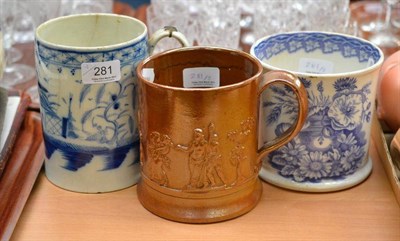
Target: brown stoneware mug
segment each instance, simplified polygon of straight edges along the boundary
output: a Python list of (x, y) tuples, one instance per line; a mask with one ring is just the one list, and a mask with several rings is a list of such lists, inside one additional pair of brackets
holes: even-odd
[[(137, 72), (139, 82), (139, 127), (141, 143), (141, 179), (138, 185), (138, 197), (143, 206), (156, 215), (175, 221), (191, 223), (210, 223), (234, 218), (251, 210), (259, 201), (262, 191), (262, 186), (258, 176), (261, 165), (261, 160), (266, 154), (288, 142), (300, 131), (307, 113), (307, 95), (300, 81), (292, 74), (282, 71), (274, 71), (262, 75), (262, 66), (255, 58), (244, 52), (236, 50), (210, 47), (192, 47), (166, 51), (146, 59), (138, 65)], [(295, 94), (299, 104), (298, 119), (288, 131), (269, 143), (258, 143), (259, 100), (262, 92), (273, 83), (286, 84)]]

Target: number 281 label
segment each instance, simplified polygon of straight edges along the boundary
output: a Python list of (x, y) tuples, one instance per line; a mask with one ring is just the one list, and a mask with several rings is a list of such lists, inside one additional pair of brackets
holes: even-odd
[(108, 83), (109, 82), (119, 81), (121, 79), (120, 62), (119, 60), (114, 60), (112, 61), (103, 62), (83, 63), (81, 64), (82, 78), (82, 82), (85, 84)]

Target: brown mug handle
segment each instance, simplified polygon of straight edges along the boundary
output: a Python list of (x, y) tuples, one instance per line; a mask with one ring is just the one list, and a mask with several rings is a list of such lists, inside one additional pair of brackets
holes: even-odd
[(260, 85), (260, 89), (258, 93), (258, 103), (260, 103), (260, 98), (263, 91), (267, 89), (270, 85), (279, 83), (284, 84), (288, 86), (292, 89), (295, 94), (299, 104), (298, 115), (296, 122), (286, 131), (282, 135), (267, 143), (264, 143), (262, 147), (258, 151), (258, 158), (260, 159), (264, 158), (267, 154), (276, 149), (282, 146), (288, 142), (296, 136), (302, 128), (307, 116), (308, 110), (308, 96), (306, 90), (300, 80), (294, 75), (288, 72), (284, 71), (269, 71), (263, 75)]

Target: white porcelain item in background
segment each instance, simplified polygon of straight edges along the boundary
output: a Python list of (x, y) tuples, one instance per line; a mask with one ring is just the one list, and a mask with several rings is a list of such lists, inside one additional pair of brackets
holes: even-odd
[(148, 41), (146, 25), (138, 20), (127, 16), (111, 14), (80, 14), (56, 18), (42, 24), (36, 30), (35, 52), (45, 148), (45, 168), (48, 179), (56, 185), (67, 190), (88, 193), (108, 192), (126, 188), (136, 183), (139, 178), (139, 135), (137, 125), (137, 82), (135, 71), (137, 64), (151, 53), (152, 48), (160, 38), (171, 36), (178, 39), (183, 45), (187, 45), (186, 39), (171, 27), (160, 31)]
[[(370, 42), (352, 36), (325, 32), (288, 32), (265, 37), (258, 40), (251, 48), (251, 54), (260, 60), (266, 71), (279, 69), (288, 71), (297, 75), (307, 89), (309, 105), (306, 121), (301, 131), (292, 141), (275, 151), (271, 152), (263, 162), (263, 166), (260, 173), (262, 179), (275, 185), (294, 190), (312, 192), (324, 192), (340, 190), (354, 186), (367, 178), (372, 168), (372, 164), (368, 154), (372, 116), (375, 109), (374, 104), (379, 70), (384, 58), (381, 50)], [(291, 90), (282, 86), (276, 86), (264, 92), (262, 105), (263, 111), (261, 131), (260, 135), (264, 142), (268, 142), (281, 133), (287, 131), (291, 124), (297, 117), (298, 107), (293, 100), (293, 95)]]

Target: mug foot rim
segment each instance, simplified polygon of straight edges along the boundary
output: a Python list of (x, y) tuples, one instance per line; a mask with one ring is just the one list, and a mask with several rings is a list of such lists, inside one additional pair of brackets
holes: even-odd
[[(73, 192), (77, 193), (90, 194), (96, 194), (113, 192), (118, 191), (129, 188), (137, 184), (140, 178), (140, 169), (139, 164), (135, 164), (132, 177), (128, 180), (118, 182), (113, 185), (109, 186), (104, 185), (104, 182), (109, 182), (109, 179), (104, 179), (98, 178), (98, 185), (94, 186), (84, 181), (79, 182), (73, 178), (63, 178), (59, 173), (55, 173), (51, 171), (47, 170), (46, 165), (45, 166), (45, 176), (48, 181), (56, 187), (64, 190)], [(118, 176), (114, 176), (114, 177), (118, 179)], [(97, 179), (92, 176), (91, 178)], [(103, 185), (100, 183), (103, 182)]]
[(350, 188), (364, 181), (370, 174), (372, 170), (372, 159), (368, 155), (367, 161), (364, 166), (359, 169), (354, 173), (350, 175), (346, 176), (346, 178), (341, 180), (326, 179), (322, 181), (317, 183), (307, 182), (296, 182), (283, 177), (277, 173), (262, 167), (260, 171), (259, 176), (262, 180), (273, 185), (283, 188), (296, 191), (309, 192), (329, 192), (338, 191)]
[(236, 192), (212, 198), (207, 197), (203, 198), (198, 193), (196, 198), (185, 197), (181, 192), (174, 196), (163, 193), (153, 188), (141, 179), (137, 186), (137, 192), (138, 198), (143, 207), (152, 213), (162, 218), (173, 221), (184, 223), (191, 223), (195, 224), (208, 223), (214, 223), (229, 220), (244, 215), (253, 209), (257, 204), (261, 198), (262, 192), (262, 182), (258, 177), (252, 182), (250, 182), (248, 187), (242, 188)]

